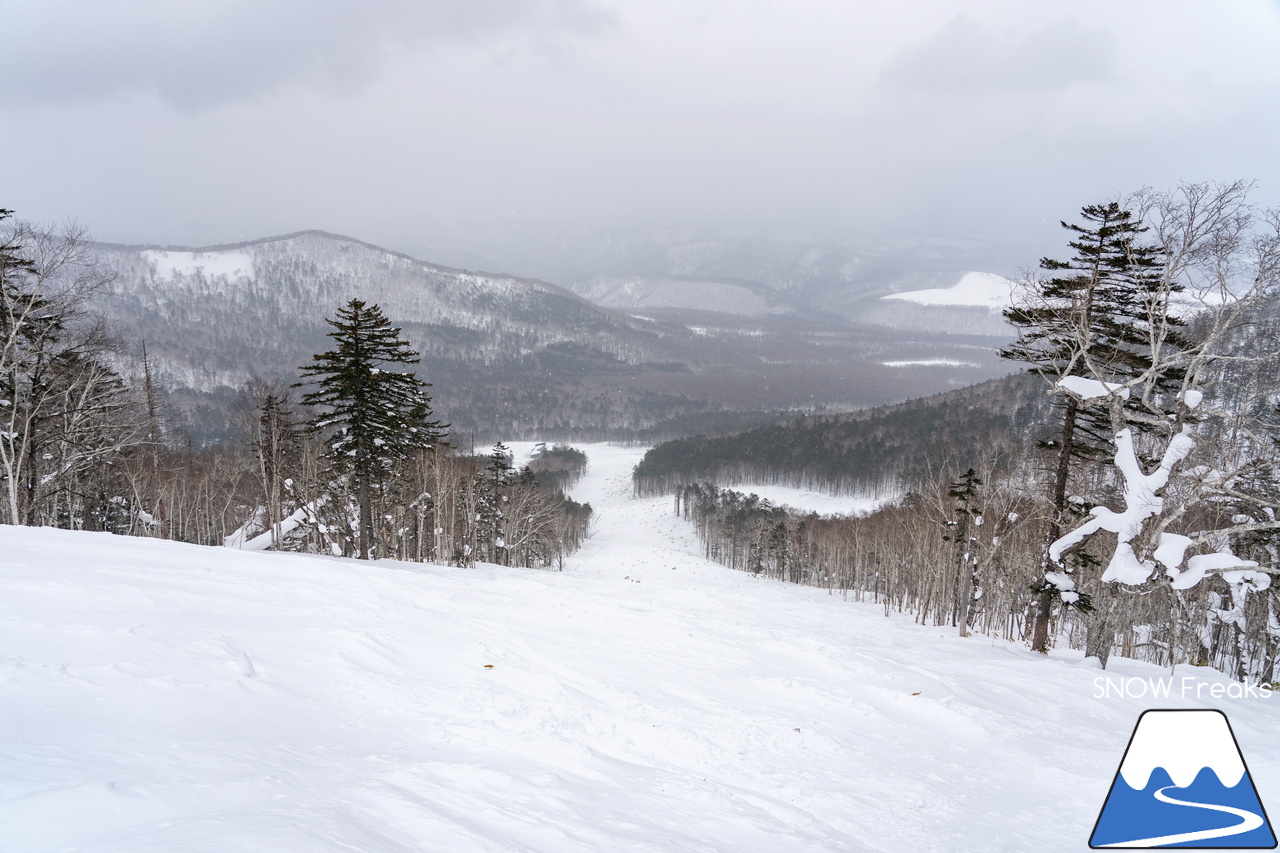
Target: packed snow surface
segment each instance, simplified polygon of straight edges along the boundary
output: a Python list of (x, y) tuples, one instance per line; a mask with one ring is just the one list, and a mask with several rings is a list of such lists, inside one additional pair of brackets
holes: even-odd
[(953, 286), (946, 288), (928, 289), (891, 294), (881, 298), (889, 300), (903, 300), (926, 305), (946, 305), (986, 307), (992, 310), (1000, 310), (1010, 305), (1013, 282), (1001, 276), (982, 272), (968, 272)]
[[(819, 851), (1076, 851), (1083, 850), (1139, 713), (1149, 707), (1213, 707), (1208, 697), (1099, 698), (1098, 678), (1161, 679), (1168, 671), (1117, 659), (1106, 674), (1068, 654), (1041, 657), (1001, 638), (967, 637), (826, 592), (733, 572), (702, 560), (690, 526), (672, 515), (670, 498), (633, 500), (630, 473), (640, 450), (587, 445), (592, 468), (574, 492), (598, 511), (595, 534), (560, 573), (484, 566), (474, 569), (234, 550), (48, 529), (0, 527), (0, 849), (7, 853), (66, 850), (135, 853), (186, 851), (525, 853), (815, 853)], [(1273, 699), (1218, 700), (1227, 710), (1263, 800), (1280, 797), (1280, 752)], [(1180, 668), (1175, 676), (1221, 687), (1232, 683), (1208, 670)]]

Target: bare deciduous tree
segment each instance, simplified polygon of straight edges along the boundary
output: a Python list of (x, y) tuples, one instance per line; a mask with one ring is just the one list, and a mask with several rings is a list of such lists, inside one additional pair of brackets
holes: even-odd
[[(90, 251), (91, 241), (82, 227), (72, 224), (50, 229), (16, 221), (0, 235), (0, 475), (5, 519), (12, 524), (52, 523), (58, 510), (75, 513), (74, 507), (56, 497), (71, 488), (87, 468), (138, 441), (134, 403), (122, 381), (107, 362), (115, 343), (87, 304), (94, 293), (110, 281), (110, 276), (97, 269)], [(0, 220), (9, 219), (9, 211), (1, 211)]]

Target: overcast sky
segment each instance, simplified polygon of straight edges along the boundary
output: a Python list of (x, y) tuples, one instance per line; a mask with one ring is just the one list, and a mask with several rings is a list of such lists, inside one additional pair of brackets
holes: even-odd
[(850, 237), (877, 234), (1031, 238), (1085, 205), (1143, 185), (1168, 187), (1180, 180), (1258, 178), (1260, 200), (1280, 199), (1280, 2), (1276, 0), (974, 0), (363, 0), (0, 0), (0, 205), (33, 219), (78, 218), (103, 240), (202, 245), (317, 227), (418, 254), (444, 240), (475, 243), (543, 222), (586, 228), (704, 223), (820, 228)]

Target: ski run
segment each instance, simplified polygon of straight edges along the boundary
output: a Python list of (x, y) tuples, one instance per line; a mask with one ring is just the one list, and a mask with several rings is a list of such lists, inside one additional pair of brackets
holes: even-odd
[(227, 549), (50, 529), (0, 527), (0, 849), (1, 853), (224, 851), (512, 853), (833, 853), (837, 851), (1081, 851), (1087, 842), (1138, 716), (1146, 708), (1219, 708), (1227, 713), (1263, 803), (1280, 810), (1279, 697), (1248, 694), (1220, 673), (1188, 667), (1166, 670), (1116, 657), (1105, 674), (1075, 653), (1031, 654), (1022, 642), (915, 625), (910, 614), (724, 569), (701, 558), (691, 526), (674, 516), (670, 498), (633, 500), (630, 475), (641, 449), (587, 444), (591, 467), (573, 494), (596, 508), (595, 533), (560, 573), (484, 566), (474, 569)]

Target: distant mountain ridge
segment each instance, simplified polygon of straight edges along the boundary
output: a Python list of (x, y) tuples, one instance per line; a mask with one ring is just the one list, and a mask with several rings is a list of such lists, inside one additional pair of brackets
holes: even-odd
[(315, 238), (346, 243), (393, 257), (446, 274), (475, 275), (498, 279), (517, 278), (521, 281), (572, 297), (576, 295), (570, 290), (548, 282), (532, 278), (525, 278), (466, 269), (424, 261), (405, 253), (383, 247), (352, 237), (318, 229), (306, 229), (298, 231), (244, 241), (198, 247), (174, 245), (97, 243), (99, 249), (138, 252), (181, 252), (195, 254), (207, 254), (243, 250), (259, 246), (305, 238)]
[(154, 375), (206, 434), (219, 432), (220, 411), (249, 375), (295, 379), (297, 367), (327, 346), (325, 319), (353, 296), (381, 305), (423, 357), (421, 373), (434, 384), (438, 410), (460, 430), (513, 435), (625, 436), (681, 420), (704, 427), (723, 416), (741, 424), (740, 413), (858, 408), (978, 381), (999, 373), (987, 339), (913, 334), (796, 316), (748, 318), (678, 309), (610, 309), (547, 281), (505, 274), (470, 271), (432, 264), (355, 239), (320, 231), (302, 231), (270, 238), (198, 248), (99, 244), (98, 259), (115, 280), (99, 298), (99, 306), (128, 338), (145, 343)]
[(949, 288), (975, 273), (1008, 272), (1026, 250), (1022, 247), (992, 247), (980, 241), (937, 239), (845, 239), (790, 230), (680, 227), (676, 228), (633, 228), (602, 232), (580, 231), (548, 234), (534, 247), (509, 255), (516, 265), (556, 281), (604, 306), (628, 309), (663, 307), (718, 311), (746, 316), (838, 317), (851, 322), (874, 323), (899, 328), (1001, 335), (1010, 333), (998, 316), (948, 302), (927, 307), (884, 304), (881, 298), (902, 292)]
[[(177, 369), (162, 356), (158, 368), (162, 378), (204, 391), (226, 383), (226, 375), (238, 375), (266, 367), (257, 350), (286, 351), (303, 360), (325, 342), (323, 320), (353, 296), (380, 304), (399, 323), (450, 331), (444, 335), (420, 334), (414, 343), (426, 350), (484, 346), (482, 339), (500, 331), (505, 339), (543, 346), (610, 328), (614, 323), (604, 311), (561, 287), (536, 280), (440, 267), (351, 238), (316, 231), (306, 231), (242, 243), (199, 248), (99, 245), (100, 260), (116, 275), (115, 284), (101, 302), (108, 314), (162, 352), (199, 346), (203, 355), (198, 369)], [(247, 270), (227, 264), (245, 257)]]

